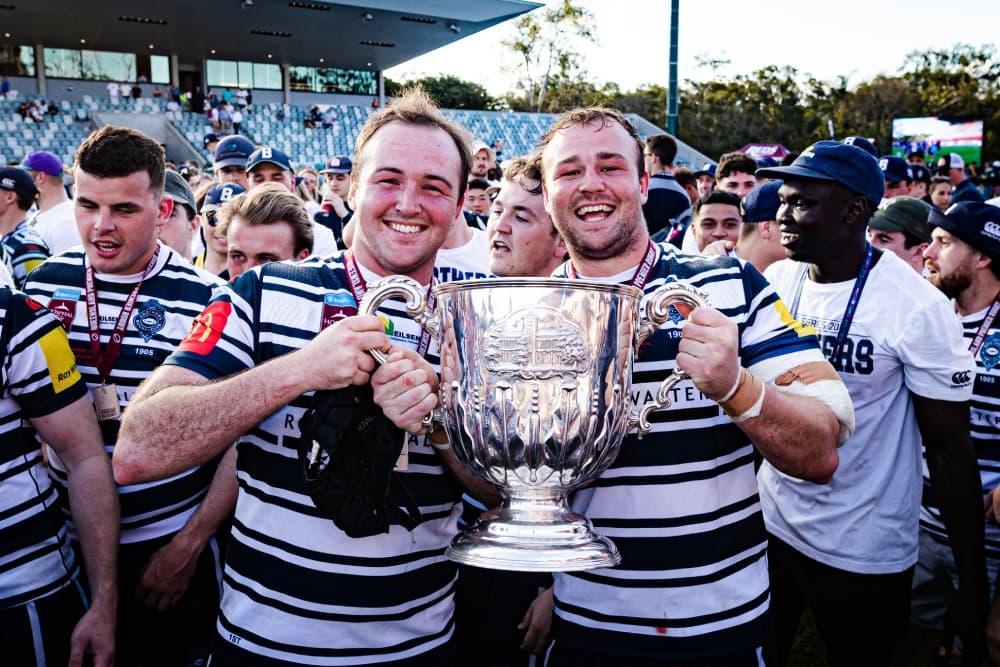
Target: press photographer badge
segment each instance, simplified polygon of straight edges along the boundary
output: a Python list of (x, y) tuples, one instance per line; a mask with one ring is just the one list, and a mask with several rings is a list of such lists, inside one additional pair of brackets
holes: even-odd
[(94, 399), (96, 414), (98, 421), (111, 420), (116, 420), (120, 418), (121, 412), (115, 384), (104, 384), (93, 388), (92, 392)]

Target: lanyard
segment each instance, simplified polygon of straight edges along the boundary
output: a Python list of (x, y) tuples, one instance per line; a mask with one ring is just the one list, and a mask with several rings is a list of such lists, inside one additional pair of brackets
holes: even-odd
[[(867, 244), (867, 250), (863, 265), (857, 277), (844, 314), (840, 326), (835, 346), (829, 360), (835, 368), (839, 368), (844, 345), (855, 314), (862, 291), (869, 275), (873, 264), (874, 249), (871, 244)], [(793, 300), (791, 311), (794, 318), (798, 319), (797, 312), (808, 268), (808, 264), (800, 276)]]
[(1000, 293), (998, 293), (978, 329), (969, 346), (969, 349), (972, 353), (973, 357), (977, 356), (987, 333), (991, 327), (998, 313), (1000, 313)]
[[(350, 284), (350, 288), (357, 304), (359, 304), (367, 291), (367, 286), (352, 252), (348, 251), (345, 255), (345, 267)], [(418, 354), (425, 358), (429, 347), (432, 336), (426, 330), (422, 330), (417, 349)], [(436, 305), (436, 296), (432, 290), (434, 283), (433, 277), (431, 283), (428, 287), (427, 300), (427, 311), (433, 312)]]
[(110, 377), (110, 373), (119, 356), (126, 329), (142, 283), (156, 265), (159, 251), (158, 243), (149, 263), (135, 286), (123, 304), (108, 343), (102, 353), (100, 342), (100, 324), (93, 266), (87, 263), (85, 274), (86, 297), (88, 314), (88, 326), (90, 337), (90, 346), (99, 374), (106, 383)]
[[(630, 285), (637, 287), (641, 292), (644, 288), (656, 257), (657, 248), (656, 244), (649, 240), (646, 253), (643, 260), (637, 268), (635, 273), (630, 281)], [(573, 279), (577, 279), (577, 273), (572, 263), (570, 263), (568, 271), (569, 277)]]

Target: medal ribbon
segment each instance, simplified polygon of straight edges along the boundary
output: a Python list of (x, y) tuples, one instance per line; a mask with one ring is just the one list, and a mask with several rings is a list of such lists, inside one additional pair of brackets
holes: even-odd
[(977, 356), (987, 334), (1000, 310), (1000, 293), (998, 293), (993, 302), (990, 308), (979, 327), (968, 348), (972, 353), (973, 357)]
[[(657, 245), (649, 239), (646, 253), (643, 260), (637, 268), (635, 273), (630, 281), (630, 285), (635, 287), (642, 291), (648, 279), (649, 274), (655, 261), (657, 252)], [(578, 277), (575, 268), (571, 262), (569, 266), (568, 273), (570, 278), (575, 279)]]
[(88, 326), (90, 337), (90, 346), (99, 374), (106, 383), (109, 379), (111, 371), (120, 355), (121, 346), (129, 320), (142, 284), (156, 264), (160, 248), (158, 244), (144, 272), (122, 306), (110, 339), (102, 352), (100, 344), (100, 324), (97, 297), (93, 267), (88, 263), (86, 267), (85, 276), (86, 298), (88, 314)]

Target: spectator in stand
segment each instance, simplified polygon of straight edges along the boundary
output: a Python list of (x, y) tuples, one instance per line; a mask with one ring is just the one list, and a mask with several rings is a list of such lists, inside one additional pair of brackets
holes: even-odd
[(107, 84), (106, 88), (108, 92), (109, 98), (112, 104), (116, 106), (118, 104), (119, 90), (119, 85), (115, 82), (112, 81)]
[(131, 96), (134, 101), (138, 101), (142, 96), (142, 89), (138, 82), (137, 82), (132, 85), (131, 90)]
[(953, 188), (950, 177), (946, 175), (939, 175), (933, 177), (930, 185), (928, 194), (925, 200), (943, 212), (948, 208), (951, 202)]
[(231, 112), (231, 116), (232, 130), (234, 134), (241, 134), (242, 132), (243, 113), (239, 107), (234, 107)]
[(81, 243), (74, 215), (72, 200), (68, 197), (63, 182), (63, 166), (60, 160), (54, 153), (39, 151), (28, 154), (21, 165), (32, 176), (39, 193), (37, 204), (37, 211), (30, 223), (48, 247), (51, 254), (55, 255)]
[[(220, 131), (226, 134), (233, 134), (233, 123), (232, 114), (233, 110), (231, 105), (227, 102), (223, 102), (217, 109), (217, 116)], [(239, 134), (237, 131), (235, 134)]]
[(204, 112), (205, 96), (200, 85), (194, 87), (194, 89), (190, 96), (189, 103), (189, 111), (196, 113), (200, 113)]
[(938, 172), (948, 176), (953, 188), (951, 200), (951, 204), (962, 201), (970, 201), (985, 202), (985, 198), (979, 190), (966, 174), (965, 163), (961, 155), (954, 153), (942, 155), (938, 162)]
[(153, 87), (152, 93), (152, 97), (156, 99), (160, 99), (163, 97), (163, 93), (160, 87), (158, 85)]
[(333, 105), (329, 105), (323, 114), (323, 118), (322, 125), (324, 129), (331, 129), (337, 120), (337, 116), (333, 109)]
[(11, 89), (11, 84), (6, 76), (0, 76), (0, 100), (5, 99), (9, 96)]

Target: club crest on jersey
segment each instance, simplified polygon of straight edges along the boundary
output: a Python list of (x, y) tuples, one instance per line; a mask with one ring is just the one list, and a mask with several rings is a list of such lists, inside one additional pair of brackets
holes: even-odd
[(668, 311), (668, 318), (671, 322), (675, 324), (679, 324), (684, 321), (684, 317), (678, 310), (674, 305), (670, 305)]
[(1000, 363), (1000, 333), (993, 333), (986, 337), (980, 351), (980, 358), (986, 370), (990, 371)]
[(143, 304), (133, 317), (133, 323), (143, 338), (145, 342), (149, 342), (152, 337), (157, 333), (162, 330), (165, 325), (165, 308), (155, 300), (150, 300)]

